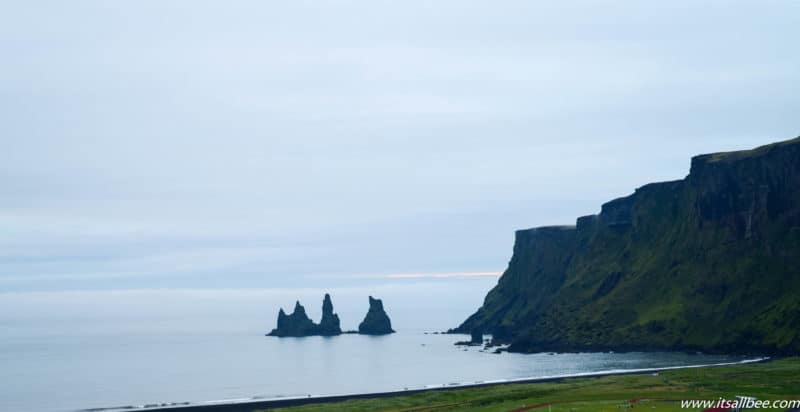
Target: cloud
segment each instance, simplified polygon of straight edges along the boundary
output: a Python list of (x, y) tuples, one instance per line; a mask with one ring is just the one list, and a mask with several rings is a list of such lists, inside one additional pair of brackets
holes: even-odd
[(455, 272), (453, 273), (411, 273), (393, 274), (383, 275), (383, 277), (390, 279), (405, 279), (428, 278), (462, 278), (485, 277), (497, 277), (501, 275), (501, 272)]
[(312, 278), (358, 279), (372, 280), (389, 279), (394, 279), (398, 280), (405, 279), (446, 279), (499, 277), (503, 272), (491, 271), (474, 271), (472, 272), (451, 272), (429, 273), (400, 273), (378, 274), (338, 274), (316, 275), (308, 276)]
[[(752, 147), (798, 134), (800, 59), (793, 39), (800, 37), (797, 2), (697, 2), (627, 3), (594, 1), (474, 3), (360, 2), (237, 2), (219, 8), (210, 3), (177, 0), (169, 5), (130, 1), (107, 8), (102, 1), (52, 3), (47, 11), (22, 1), (5, 8), (0, 25), (0, 200), (0, 276), (4, 287), (20, 289), (283, 286), (345, 279), (353, 273), (389, 273), (401, 278), (473, 277), (459, 272), (498, 267), (509, 259), (515, 229), (546, 224), (566, 224), (645, 183), (684, 177), (692, 154)], [(421, 273), (402, 273), (412, 266)]]

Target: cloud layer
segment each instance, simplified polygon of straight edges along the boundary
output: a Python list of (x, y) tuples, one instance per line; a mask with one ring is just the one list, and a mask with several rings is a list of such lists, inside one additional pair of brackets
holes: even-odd
[(125, 2), (82, 1), (10, 4), (0, 18), (0, 200), (0, 290), (41, 290), (164, 287), (285, 287), (360, 273), (451, 273), (501, 270), (510, 254), (513, 230), (536, 225), (566, 223), (647, 182), (679, 178), (687, 173), (689, 156), (703, 152), (745, 148), (798, 135), (800, 60), (796, 46), (800, 5), (791, 1), (619, 3), (576, 0), (551, 4), (513, 0), (499, 5), (482, 2), (261, 2), (147, 1)]

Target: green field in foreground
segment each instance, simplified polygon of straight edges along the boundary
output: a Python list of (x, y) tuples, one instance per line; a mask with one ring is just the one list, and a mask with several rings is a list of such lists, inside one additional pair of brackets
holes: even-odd
[[(623, 405), (630, 400), (644, 398), (633, 403), (633, 410), (664, 411), (692, 411), (680, 408), (680, 403), (663, 399), (732, 399), (739, 395), (753, 396), (759, 399), (800, 399), (800, 358), (784, 358), (763, 363), (675, 370), (654, 374), (610, 376), (595, 378), (572, 378), (554, 382), (503, 385), (429, 392), (383, 398), (354, 400), (333, 403), (313, 404), (298, 407), (271, 409), (275, 411), (447, 411), (511, 411), (523, 408), (539, 411), (624, 411)], [(533, 406), (549, 402), (553, 404), (533, 409)]]

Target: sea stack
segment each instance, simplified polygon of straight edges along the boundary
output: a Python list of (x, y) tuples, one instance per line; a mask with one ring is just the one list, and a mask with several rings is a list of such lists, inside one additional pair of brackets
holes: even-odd
[(319, 334), (323, 336), (334, 336), (342, 333), (340, 326), (340, 320), (337, 314), (333, 312), (333, 307), (330, 295), (325, 293), (322, 309), (322, 317), (319, 326)]
[(287, 316), (281, 307), (278, 316), (277, 323), (277, 327), (266, 336), (284, 337), (329, 336), (333, 336), (341, 334), (340, 323), (338, 315), (333, 312), (333, 307), (330, 296), (326, 293), (323, 303), (323, 314), (320, 324), (314, 323), (307, 315), (303, 306), (297, 300), (293, 313)]
[(396, 332), (392, 329), (390, 319), (384, 310), (382, 302), (380, 299), (376, 299), (369, 295), (369, 309), (363, 321), (359, 325), (359, 334), (374, 335), (381, 335), (390, 334)]
[(282, 308), (279, 311), (277, 323), (277, 328), (271, 331), (267, 336), (288, 337), (298, 337), (314, 335), (316, 334), (318, 327), (307, 315), (303, 306), (297, 300), (294, 310), (290, 315), (286, 315)]

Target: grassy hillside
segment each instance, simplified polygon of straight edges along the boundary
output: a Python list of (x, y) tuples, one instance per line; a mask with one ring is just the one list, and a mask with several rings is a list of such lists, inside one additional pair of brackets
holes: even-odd
[(656, 376), (649, 374), (567, 379), (555, 382), (504, 385), (443, 391), (432, 391), (410, 395), (375, 399), (353, 400), (343, 402), (316, 404), (273, 410), (291, 412), (316, 411), (512, 411), (521, 409), (558, 412), (578, 410), (600, 412), (604, 411), (613, 412), (621, 410), (623, 405), (634, 403), (634, 409), (643, 408), (652, 411), (696, 411), (700, 409), (680, 409), (679, 399), (732, 399), (739, 395), (751, 396), (764, 400), (800, 399), (800, 358), (791, 358), (756, 364), (678, 370), (663, 372)]
[(475, 328), (493, 333), (498, 341), (511, 342), (511, 350), (522, 351), (633, 349), (685, 349), (709, 351), (800, 354), (800, 247), (800, 138), (745, 151), (697, 156), (692, 161), (691, 173), (683, 180), (645, 185), (630, 196), (603, 204), (600, 214), (579, 218), (576, 226), (538, 228), (518, 231), (510, 265), (479, 310), (454, 331), (467, 333)]

